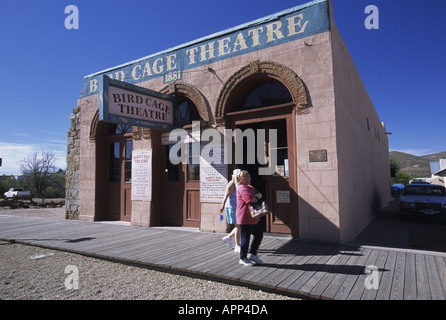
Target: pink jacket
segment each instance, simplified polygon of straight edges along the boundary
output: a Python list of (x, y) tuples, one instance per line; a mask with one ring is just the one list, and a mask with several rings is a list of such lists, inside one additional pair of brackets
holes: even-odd
[(237, 224), (241, 225), (248, 224), (257, 224), (260, 219), (256, 218), (252, 218), (250, 211), (250, 205), (252, 199), (258, 191), (250, 185), (238, 185), (237, 190), (237, 199), (236, 218)]

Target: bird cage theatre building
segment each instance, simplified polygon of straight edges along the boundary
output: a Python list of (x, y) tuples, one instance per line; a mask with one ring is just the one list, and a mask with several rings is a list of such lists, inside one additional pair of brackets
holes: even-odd
[(266, 232), (288, 234), (294, 237), (341, 242), (352, 240), (390, 200), (390, 171), (386, 132), (333, 20), (331, 1), (317, 0), (136, 60), (85, 77), (81, 96), (71, 116), (71, 126), (68, 136), (66, 210), (67, 218), (95, 221), (104, 220), (122, 220), (140, 226), (173, 226), (198, 228), (203, 231), (226, 232), (227, 223), (219, 221), (219, 213), (228, 180), (235, 168), (249, 170), (255, 188), (262, 192), (272, 213), (261, 221)]

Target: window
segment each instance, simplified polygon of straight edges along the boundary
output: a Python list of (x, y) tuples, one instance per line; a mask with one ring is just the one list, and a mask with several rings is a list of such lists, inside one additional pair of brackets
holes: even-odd
[(132, 157), (132, 153), (133, 141), (131, 140), (127, 140), (125, 146), (125, 182), (131, 182), (131, 175)]
[(129, 137), (133, 127), (121, 124), (113, 124), (109, 126), (109, 136), (111, 137), (109, 145), (109, 182), (120, 182), (123, 178), (125, 182), (131, 182), (131, 172), (132, 158), (133, 140)]
[(248, 110), (253, 109), (284, 104), (293, 102), (292, 97), (287, 88), (282, 84), (276, 81), (272, 81), (263, 83), (256, 86), (247, 94), (239, 110)]
[[(165, 166), (164, 181), (169, 182), (179, 181), (179, 176), (181, 163), (176, 165), (174, 164), (170, 161), (169, 155), (171, 148), (175, 145), (169, 145), (164, 149), (166, 150), (165, 159)], [(178, 151), (178, 157), (180, 156)]]
[[(193, 143), (188, 143), (186, 151), (187, 155), (185, 167), (186, 173), (186, 181), (200, 181), (200, 157), (199, 152), (192, 153), (194, 148), (200, 148), (200, 142), (195, 142)], [(182, 163), (176, 165), (171, 163), (169, 156), (170, 151), (173, 146), (174, 145), (170, 145), (165, 148), (166, 152), (165, 157), (165, 164), (164, 181), (168, 182), (172, 182), (179, 181), (179, 178), (182, 171)], [(178, 149), (177, 157), (181, 158), (181, 149)]]
[(109, 134), (112, 135), (121, 135), (132, 132), (132, 126), (129, 126), (121, 124), (111, 124), (109, 128)]
[(271, 123), (270, 129), (274, 129), (277, 130), (277, 148), (271, 148), (269, 152), (276, 152), (277, 154), (276, 175), (284, 176), (285, 177), (289, 177), (288, 154), (288, 149), (286, 120), (282, 120)]
[(195, 156), (193, 153), (193, 148), (198, 148), (199, 151), (200, 149), (200, 142), (195, 142), (193, 143), (189, 143), (188, 146), (188, 151), (187, 172), (187, 181), (199, 181), (200, 179), (200, 159), (199, 152)]
[(120, 149), (120, 143), (118, 142), (111, 142), (109, 146), (109, 181), (112, 182), (119, 182), (120, 180)]
[(192, 121), (199, 121), (201, 118), (195, 105), (191, 100), (187, 99), (183, 101), (178, 105), (178, 110), (176, 118), (176, 121), (177, 127), (182, 127), (186, 125), (192, 124)]

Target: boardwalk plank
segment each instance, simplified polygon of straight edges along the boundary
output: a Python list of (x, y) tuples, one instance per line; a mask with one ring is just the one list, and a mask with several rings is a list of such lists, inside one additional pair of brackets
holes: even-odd
[(338, 247), (336, 247), (332, 255), (327, 259), (323, 259), (326, 261), (300, 289), (299, 291), (302, 293), (306, 293), (309, 297), (314, 298), (321, 298), (319, 293), (320, 289), (318, 289), (322, 284), (321, 282), (333, 266), (341, 257), (340, 251)]
[(352, 273), (356, 273), (356, 271), (351, 271), (354, 265), (359, 258), (361, 254), (360, 252), (346, 252), (345, 253), (348, 257), (347, 261), (342, 265), (338, 265), (336, 274), (331, 282), (329, 287), (325, 290), (323, 294), (326, 298), (330, 299), (334, 299), (337, 293), (343, 286), (344, 282), (347, 277), (347, 275)]
[[(357, 279), (347, 298), (349, 300), (360, 300), (362, 297), (365, 290), (366, 290), (365, 281), (368, 274), (365, 273), (365, 268), (364, 269)], [(368, 256), (368, 257), (365, 263), (365, 267), (375, 265), (379, 255), (379, 250), (373, 249)]]
[(387, 258), (386, 263), (384, 267), (385, 270), (380, 272), (380, 280), (376, 298), (378, 300), (388, 300), (390, 296), (392, 285), (392, 281), (394, 274), (395, 265), (397, 256), (397, 251), (390, 251)]
[(322, 257), (318, 261), (318, 267), (314, 269), (310, 276), (300, 287), (295, 289), (301, 294), (308, 294), (325, 274), (323, 271), (324, 267), (331, 264), (331, 263), (335, 263), (335, 259), (339, 257), (335, 255), (337, 254), (340, 248), (333, 246), (327, 246), (325, 251), (321, 253)]
[(424, 255), (416, 254), (415, 256), (416, 272), (416, 276), (417, 294), (418, 300), (430, 300), (431, 298), (428, 278), (427, 275), (427, 270)]
[(405, 264), (405, 260), (406, 256), (404, 252), (398, 252), (394, 269), (392, 284), (392, 286), (389, 299), (392, 300), (403, 300), (404, 298), (404, 284)]
[(445, 300), (445, 295), (442, 288), (440, 276), (435, 262), (435, 258), (432, 256), (425, 256), (426, 265), (428, 280), (429, 278), (429, 284), (431, 296), (432, 301), (433, 300)]
[(301, 287), (323, 266), (328, 258), (327, 255), (327, 248), (321, 246), (317, 252), (304, 264), (302, 270), (302, 274), (292, 283), (287, 287), (287, 291), (292, 292), (299, 293)]
[(347, 275), (344, 281), (334, 298), (338, 300), (343, 300), (347, 299), (350, 294), (350, 292), (358, 279), (359, 279), (360, 275), (364, 273), (364, 270), (367, 265), (366, 263), (369, 258), (370, 254), (372, 250), (368, 248), (364, 248), (362, 252), (361, 251), (361, 256), (357, 259), (353, 266), (352, 270)]
[(274, 272), (275, 276), (264, 280), (268, 287), (276, 288), (278, 284), (288, 277), (293, 271), (293, 266), (303, 257), (303, 253), (309, 252), (308, 245), (298, 241), (294, 241), (294, 243), (288, 243), (286, 250), (282, 247), (277, 251), (282, 253), (278, 253), (285, 257), (282, 261), (280, 265), (274, 265), (275, 270)]
[(208, 242), (210, 243), (205, 244), (198, 250), (193, 254), (191, 254), (190, 259), (184, 260), (177, 265), (180, 267), (194, 269), (192, 268), (202, 262), (205, 262), (214, 257), (216, 261), (219, 259), (223, 259), (222, 257), (226, 252), (230, 253), (228, 257), (238, 261), (238, 254), (232, 250), (225, 246), (220, 244), (219, 242), (215, 243)]
[(405, 274), (404, 287), (404, 300), (416, 300), (417, 298), (416, 274), (415, 267), (415, 254), (411, 253), (407, 253), (406, 256)]
[(291, 255), (282, 255), (280, 260), (278, 261), (276, 265), (272, 267), (273, 271), (267, 275), (262, 279), (262, 282), (266, 288), (276, 289), (277, 284), (283, 281), (289, 274), (285, 272), (292, 267), (291, 261), (295, 258), (295, 257)]
[(314, 252), (320, 248), (317, 246), (310, 246), (303, 256), (296, 256), (296, 260), (291, 260), (287, 267), (285, 265), (286, 271), (283, 273), (289, 275), (280, 283), (276, 287), (287, 291), (294, 292), (294, 290), (288, 287), (299, 278), (304, 273), (306, 268), (305, 264), (310, 262), (313, 257)]
[(283, 290), (287, 290), (290, 284), (294, 282), (296, 279), (302, 275), (302, 268), (304, 268), (302, 265), (306, 263), (310, 259), (317, 248), (320, 246), (315, 244), (310, 245), (303, 243), (303, 246), (299, 250), (299, 254), (296, 255), (283, 266), (283, 271), (280, 275), (276, 280), (280, 280), (281, 282), (275, 281), (277, 289)]
[[(385, 250), (379, 250), (378, 258), (377, 258), (375, 266), (380, 270), (385, 270), (385, 265), (389, 251)], [(376, 298), (377, 292), (378, 290), (374, 288), (372, 288), (364, 291), (362, 298), (364, 300), (375, 300)], [(379, 271), (379, 281), (378, 288), (381, 282), (381, 278), (383, 273), (382, 271)]]
[(322, 298), (327, 298), (323, 294), (325, 290), (329, 287), (332, 281), (337, 274), (339, 270), (339, 268), (343, 266), (350, 257), (350, 256), (345, 254), (345, 250), (349, 248), (341, 247), (337, 254), (338, 258), (333, 265), (328, 264), (322, 269), (325, 273), (318, 283), (314, 287), (311, 291), (310, 294), (315, 297)]
[(446, 296), (446, 258), (438, 256), (435, 256), (435, 260), (438, 272), (444, 295)]

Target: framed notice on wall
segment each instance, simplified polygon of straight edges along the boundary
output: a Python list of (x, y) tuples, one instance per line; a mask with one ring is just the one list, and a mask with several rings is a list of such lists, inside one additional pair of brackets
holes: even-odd
[(224, 162), (224, 146), (221, 144), (210, 144), (201, 148), (200, 167), (200, 202), (221, 203), (225, 196), (227, 183), (228, 183), (227, 177), (227, 166)]
[(152, 165), (152, 150), (133, 150), (132, 155), (132, 181), (131, 196), (131, 200), (151, 201), (151, 187)]

